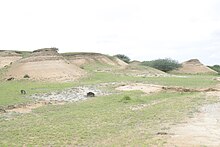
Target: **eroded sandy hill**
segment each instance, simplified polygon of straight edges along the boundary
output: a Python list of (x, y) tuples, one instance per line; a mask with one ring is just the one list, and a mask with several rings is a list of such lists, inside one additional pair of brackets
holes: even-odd
[(127, 63), (126, 63), (119, 59), (118, 58), (105, 55), (98, 53), (65, 53), (61, 55), (73, 64), (78, 65), (76, 66), (81, 66), (87, 64), (101, 63), (104, 64), (115, 66), (127, 66)]
[(193, 74), (204, 73), (217, 74), (217, 72), (211, 69), (204, 65), (197, 59), (192, 59), (188, 61), (182, 63), (182, 67), (175, 71), (174, 72), (178, 73), (182, 73)]
[(0, 68), (2, 68), (9, 65), (18, 60), (22, 58), (21, 54), (17, 53), (14, 51), (6, 51), (2, 50), (1, 52), (0, 50)]
[(25, 58), (22, 59), (13, 64), (9, 69), (7, 73), (7, 78), (12, 77), (16, 79), (23, 79), (26, 74), (31, 77), (29, 78), (31, 79), (37, 80), (56, 81), (71, 81), (79, 78), (85, 75), (85, 71), (84, 71), (75, 65), (71, 64), (60, 55), (59, 54), (56, 49), (52, 48), (45, 48), (47, 49), (42, 49), (34, 51), (29, 57)]

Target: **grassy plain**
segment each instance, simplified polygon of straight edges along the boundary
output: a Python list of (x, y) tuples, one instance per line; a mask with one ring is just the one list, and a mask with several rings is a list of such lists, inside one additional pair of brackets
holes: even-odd
[[(176, 124), (184, 122), (186, 118), (192, 117), (193, 113), (196, 112), (198, 107), (207, 103), (212, 103), (218, 100), (214, 97), (206, 97), (204, 94), (198, 93), (160, 92), (147, 95), (139, 91), (132, 91), (130, 92), (121, 92), (111, 95), (92, 98), (85, 101), (74, 103), (68, 103), (64, 105), (49, 105), (38, 108), (27, 114), (18, 114), (11, 117), (7, 117), (3, 115), (0, 116), (0, 146), (33, 146), (37, 145), (42, 146), (154, 146), (162, 146), (166, 144), (166, 137), (156, 134), (159, 132), (169, 132), (170, 127)], [(93, 67), (84, 67), (90, 72), (90, 76), (78, 81), (69, 83), (58, 83), (36, 82), (24, 80), (20, 81), (1, 81), (0, 86), (0, 106), (5, 106), (18, 103), (22, 103), (31, 101), (28, 96), (35, 93), (41, 93), (58, 90), (62, 90), (69, 87), (73, 87), (81, 85), (90, 85), (94, 84), (118, 82), (132, 83), (137, 82), (162, 85), (171, 86), (179, 86), (191, 88), (205, 88), (214, 86), (219, 83), (214, 80), (215, 76), (211, 75), (191, 75), (163, 77), (137, 77), (111, 72), (95, 72)], [(26, 97), (20, 94), (20, 89), (25, 89), (28, 93)], [(146, 107), (136, 110), (130, 108), (146, 105)], [(124, 96), (129, 96), (131, 100), (124, 100)], [(114, 87), (110, 86), (105, 89), (110, 89), (114, 91)]]

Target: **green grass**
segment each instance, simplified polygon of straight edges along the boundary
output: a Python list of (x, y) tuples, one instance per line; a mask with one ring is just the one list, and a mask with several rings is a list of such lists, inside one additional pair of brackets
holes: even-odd
[[(188, 117), (191, 117), (198, 107), (206, 103), (216, 102), (216, 98), (208, 98), (199, 93), (188, 93), (164, 92), (148, 95), (138, 91), (122, 92), (107, 96), (91, 98), (85, 101), (75, 103), (71, 103), (63, 105), (49, 105), (35, 109), (32, 113), (26, 114), (20, 114), (0, 115), (0, 146), (33, 146), (37, 145), (42, 146), (163, 146), (166, 142), (166, 138), (155, 135), (158, 132), (167, 132), (171, 128), (173, 124), (177, 124), (183, 121)], [(214, 80), (215, 75), (186, 75), (186, 77), (137, 77), (111, 72), (95, 72), (97, 67), (89, 65), (84, 68), (89, 72), (89, 76), (77, 81), (68, 83), (58, 83), (36, 82), (26, 80), (16, 81), (1, 81), (0, 86), (0, 106), (5, 106), (20, 103), (25, 103), (31, 101), (27, 96), (36, 93), (43, 93), (83, 85), (89, 85), (112, 82), (124, 82), (128, 83), (138, 82), (170, 86), (178, 86), (192, 88), (205, 88), (214, 86), (219, 83)], [(147, 106), (137, 111), (130, 110), (132, 107), (136, 107), (144, 104)], [(19, 93), (21, 89), (25, 89), (28, 93), (25, 97)], [(111, 66), (107, 66), (99, 64), (99, 69), (112, 68)], [(114, 88), (110, 85), (106, 88), (114, 93)]]
[[(45, 146), (59, 146), (63, 145), (78, 146), (124, 146), (157, 145), (164, 145), (165, 140), (157, 138), (156, 133), (160, 131), (166, 131), (171, 125), (182, 121), (187, 116), (192, 114), (189, 112), (194, 112), (196, 106), (201, 105), (206, 98), (197, 93), (189, 93), (185, 94), (177, 93), (161, 93), (145, 96), (140, 92), (126, 92), (121, 94), (109, 96), (92, 98), (84, 102), (75, 103), (59, 106), (52, 106), (42, 107), (33, 111), (32, 113), (24, 115), (20, 115), (10, 120), (6, 120), (0, 119), (1, 130), (0, 133), (0, 144), (8, 146), (20, 146), (25, 145), (30, 146), (34, 145)], [(149, 104), (156, 100), (162, 102), (136, 111), (132, 111), (129, 107), (141, 104)], [(126, 94), (131, 98), (128, 103), (120, 102)]]
[(185, 77), (148, 77), (143, 81), (147, 81), (145, 82), (156, 84), (168, 86), (178, 86), (192, 88), (205, 88), (215, 86), (218, 82), (215, 80), (212, 79), (217, 76), (211, 75), (184, 75), (187, 77), (183, 78)]
[(142, 82), (151, 84), (155, 84), (167, 86), (178, 86), (192, 88), (205, 88), (215, 86), (218, 82), (215, 80), (212, 79), (217, 76), (211, 75), (188, 75), (185, 77), (174, 77), (176, 76), (168, 77), (137, 77), (126, 75), (108, 72), (95, 72), (88, 77), (80, 81), (81, 83), (86, 84), (96, 84), (106, 82)]
[[(14, 104), (23, 103), (31, 101), (32, 100), (28, 98), (28, 95), (30, 95), (36, 93), (43, 93), (52, 91), (59, 90), (69, 87), (73, 86), (75, 84), (71, 83), (51, 83), (35, 82), (26, 80), (22, 80), (20, 81), (2, 81), (0, 84), (0, 106), (10, 105)], [(21, 95), (19, 91), (23, 89), (26, 90), (27, 94), (27, 95)]]
[(66, 83), (59, 83), (35, 82), (26, 80), (16, 81), (1, 81), (0, 86), (0, 106), (9, 105), (13, 104), (27, 102), (31, 100), (27, 98), (20, 94), (20, 90), (23, 89), (27, 91), (28, 95), (36, 93), (40, 93), (58, 90), (61, 90), (65, 88), (77, 86), (82, 85), (90, 85), (102, 83), (115, 82), (141, 82), (146, 83), (163, 85), (170, 86), (179, 86), (193, 88), (203, 88), (215, 86), (218, 82), (214, 80), (211, 80), (215, 77), (211, 75), (205, 75), (187, 76), (187, 78), (171, 77), (136, 77), (120, 74), (116, 74), (108, 72), (90, 72), (90, 76), (78, 81)]
[(16, 53), (21, 54), (22, 58), (24, 58), (28, 57), (31, 53), (30, 51), (15, 51)]

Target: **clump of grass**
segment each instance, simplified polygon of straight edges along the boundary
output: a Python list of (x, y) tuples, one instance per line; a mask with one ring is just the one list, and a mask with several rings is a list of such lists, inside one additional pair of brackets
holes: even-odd
[(130, 96), (125, 95), (120, 101), (120, 102), (127, 103), (132, 100)]

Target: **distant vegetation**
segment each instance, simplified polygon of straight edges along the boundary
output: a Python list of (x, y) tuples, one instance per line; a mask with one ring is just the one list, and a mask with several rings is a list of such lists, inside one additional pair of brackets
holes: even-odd
[(164, 59), (159, 59), (150, 61), (146, 61), (142, 62), (143, 65), (152, 67), (162, 71), (167, 72), (174, 70), (182, 66), (181, 65), (181, 64), (178, 63), (178, 61), (168, 58)]
[(113, 55), (116, 57), (122, 60), (127, 63), (131, 62), (130, 61), (130, 58), (128, 56), (121, 54), (116, 54), (118, 55)]
[(217, 71), (219, 75), (220, 73), (220, 65), (215, 65), (213, 66), (207, 66), (210, 68), (216, 71), (216, 73)]

